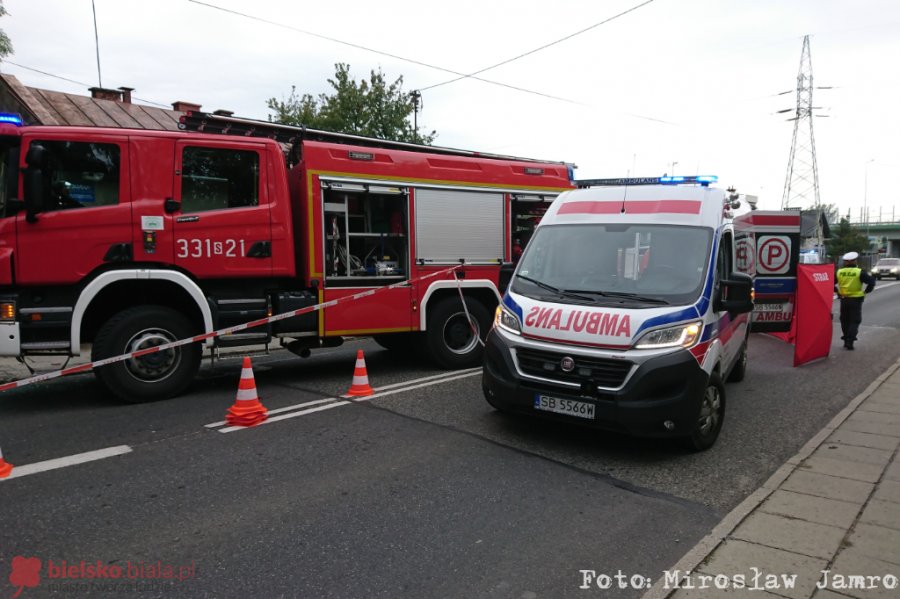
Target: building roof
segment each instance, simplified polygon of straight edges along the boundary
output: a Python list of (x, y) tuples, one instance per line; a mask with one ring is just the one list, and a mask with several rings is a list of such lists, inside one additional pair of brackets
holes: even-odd
[(821, 227), (822, 234), (824, 238), (830, 238), (830, 226), (827, 219), (827, 216), (823, 210), (801, 210), (801, 237), (815, 237), (817, 234), (817, 227)]
[[(131, 89), (112, 90), (92, 89), (94, 97), (53, 91), (24, 86), (12, 75), (0, 73), (0, 111), (19, 113), (26, 124), (38, 125), (85, 126), (128, 128), (177, 131), (182, 111), (140, 105), (131, 103)], [(103, 95), (120, 99), (102, 99), (96, 95)], [(106, 93), (98, 94), (95, 90)]]

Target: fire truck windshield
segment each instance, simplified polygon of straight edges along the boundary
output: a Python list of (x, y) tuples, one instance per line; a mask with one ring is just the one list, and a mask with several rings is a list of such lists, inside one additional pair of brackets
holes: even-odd
[[(590, 296), (593, 302), (600, 304), (630, 302), (648, 307), (663, 304), (689, 304), (699, 297), (705, 281), (713, 231), (709, 228), (669, 225), (580, 224), (540, 226), (522, 256), (513, 285), (513, 291), (534, 297), (564, 302), (581, 300), (570, 295)], [(533, 283), (539, 280), (544, 286)]]

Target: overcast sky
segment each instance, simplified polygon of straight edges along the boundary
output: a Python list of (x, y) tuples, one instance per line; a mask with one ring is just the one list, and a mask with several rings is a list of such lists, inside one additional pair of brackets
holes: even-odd
[[(350, 63), (354, 78), (367, 78), (370, 70), (380, 68), (391, 81), (402, 75), (405, 90), (424, 89), (419, 125), (439, 132), (435, 144), (576, 163), (576, 178), (716, 173), (722, 184), (759, 197), (761, 209), (780, 209), (794, 125), (776, 111), (795, 108), (795, 91), (804, 34), (810, 36), (814, 84), (835, 88), (815, 91), (814, 102), (823, 117), (814, 121), (821, 199), (858, 218), (865, 200), (874, 219), (900, 213), (894, 181), (900, 171), (900, 0), (655, 0), (620, 17), (478, 76), (494, 83), (469, 79), (425, 89), (456, 78), (450, 71), (469, 74), (569, 36), (647, 1), (613, 0), (536, 2), (531, 0), (373, 1), (228, 0), (95, 0), (103, 87), (129, 86), (140, 100), (167, 105), (178, 99), (202, 104), (204, 110), (229, 109), (239, 116), (266, 119), (266, 99), (287, 97), (293, 84), (300, 92), (325, 93), (336, 62)], [(4, 0), (9, 15), (0, 20), (16, 51), (0, 67), (29, 86), (81, 94), (98, 82), (91, 0)], [(235, 15), (210, 6), (237, 11), (261, 20)]]

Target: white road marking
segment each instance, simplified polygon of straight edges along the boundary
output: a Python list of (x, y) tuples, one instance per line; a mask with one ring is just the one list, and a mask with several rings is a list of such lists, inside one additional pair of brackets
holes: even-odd
[(373, 395), (353, 398), (352, 400), (356, 402), (366, 401), (394, 394), (408, 391), (441, 383), (456, 380), (473, 376), (481, 373), (481, 368), (477, 368), (477, 372), (467, 372), (463, 374), (458, 374), (437, 380), (403, 387), (382, 392), (377, 392)]
[(129, 453), (133, 451), (131, 447), (127, 445), (122, 445), (68, 456), (20, 466), (15, 466), (7, 479), (0, 479), (0, 482), (7, 480), (57, 469), (112, 457)]
[[(294, 409), (303, 406), (333, 401), (335, 402), (304, 410), (295, 411), (270, 418), (253, 427), (234, 426), (218, 429), (222, 433), (228, 433), (253, 428), (291, 418), (321, 411), (357, 402), (362, 402), (374, 399), (455, 380), (471, 377), (481, 373), (481, 368), (477, 368), (466, 371), (425, 377), (404, 383), (391, 384), (381, 388), (382, 390), (370, 396), (352, 398), (347, 396), (324, 399), (279, 409), (282, 412), (289, 409)], [(209, 428), (214, 425), (205, 425)], [(268, 412), (272, 414), (275, 410)]]
[[(436, 379), (445, 380), (454, 380), (462, 375), (467, 376), (481, 371), (481, 367), (464, 370), (438, 374), (393, 384), (386, 385), (373, 389), (376, 393), (376, 395), (360, 398), (363, 400), (383, 395), (391, 394), (381, 392), (401, 387), (405, 387), (426, 381), (431, 381)], [(352, 396), (344, 395), (339, 397), (333, 397), (311, 401), (279, 408), (268, 410), (269, 415), (278, 414), (295, 410), (299, 410), (311, 406), (336, 401), (339, 399), (347, 399)], [(215, 428), (226, 425), (228, 421), (220, 421), (204, 425), (207, 428)], [(415, 388), (419, 387), (410, 387), (410, 389)], [(309, 413), (308, 410), (303, 413)], [(239, 429), (244, 427), (236, 427)]]
[[(900, 281), (896, 281), (891, 283), (885, 284), (878, 283), (871, 293), (873, 293), (882, 289), (889, 288), (895, 285), (900, 284)], [(833, 295), (833, 299), (840, 299), (836, 293)]]
[[(276, 414), (299, 409), (306, 407), (334, 401), (338, 399), (337, 397), (332, 397), (328, 398), (316, 400), (275, 409), (268, 410), (269, 415)], [(228, 421), (220, 421), (214, 423), (206, 424), (205, 428), (214, 428), (226, 425)]]
[(219, 429), (219, 432), (224, 433), (228, 433), (256, 427), (286, 419), (326, 410), (351, 403), (348, 401), (341, 401), (326, 405), (281, 415), (266, 420), (253, 427), (233, 426)]

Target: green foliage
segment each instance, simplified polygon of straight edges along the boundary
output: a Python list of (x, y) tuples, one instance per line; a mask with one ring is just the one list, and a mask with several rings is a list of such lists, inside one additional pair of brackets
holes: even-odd
[(392, 83), (387, 82), (381, 70), (371, 71), (369, 80), (352, 80), (349, 64), (337, 63), (334, 78), (327, 80), (334, 91), (330, 95), (322, 93), (317, 98), (308, 93), (299, 95), (294, 85), (288, 98), (280, 101), (275, 98), (267, 99), (267, 106), (271, 112), (268, 120), (286, 124), (390, 140), (429, 144), (433, 142), (437, 132), (424, 133), (417, 130), (410, 121), (415, 107), (412, 96), (402, 90), (402, 76)]
[(847, 218), (841, 218), (839, 225), (836, 229), (832, 229), (832, 237), (826, 241), (827, 253), (836, 259), (848, 252), (855, 251), (861, 254), (869, 251), (869, 243), (867, 238), (862, 232), (851, 226)]
[(318, 105), (316, 99), (310, 94), (297, 95), (296, 86), (292, 86), (290, 95), (286, 100), (278, 101), (274, 98), (267, 99), (267, 107), (275, 113), (269, 115), (269, 121), (290, 125), (299, 126), (304, 125), (315, 128), (311, 123), (318, 123)]
[[(13, 53), (13, 46), (11, 41), (7, 34), (2, 30), (0, 30), (0, 59)], [(0, 17), (4, 16), (8, 14), (1, 0), (0, 1)]]

